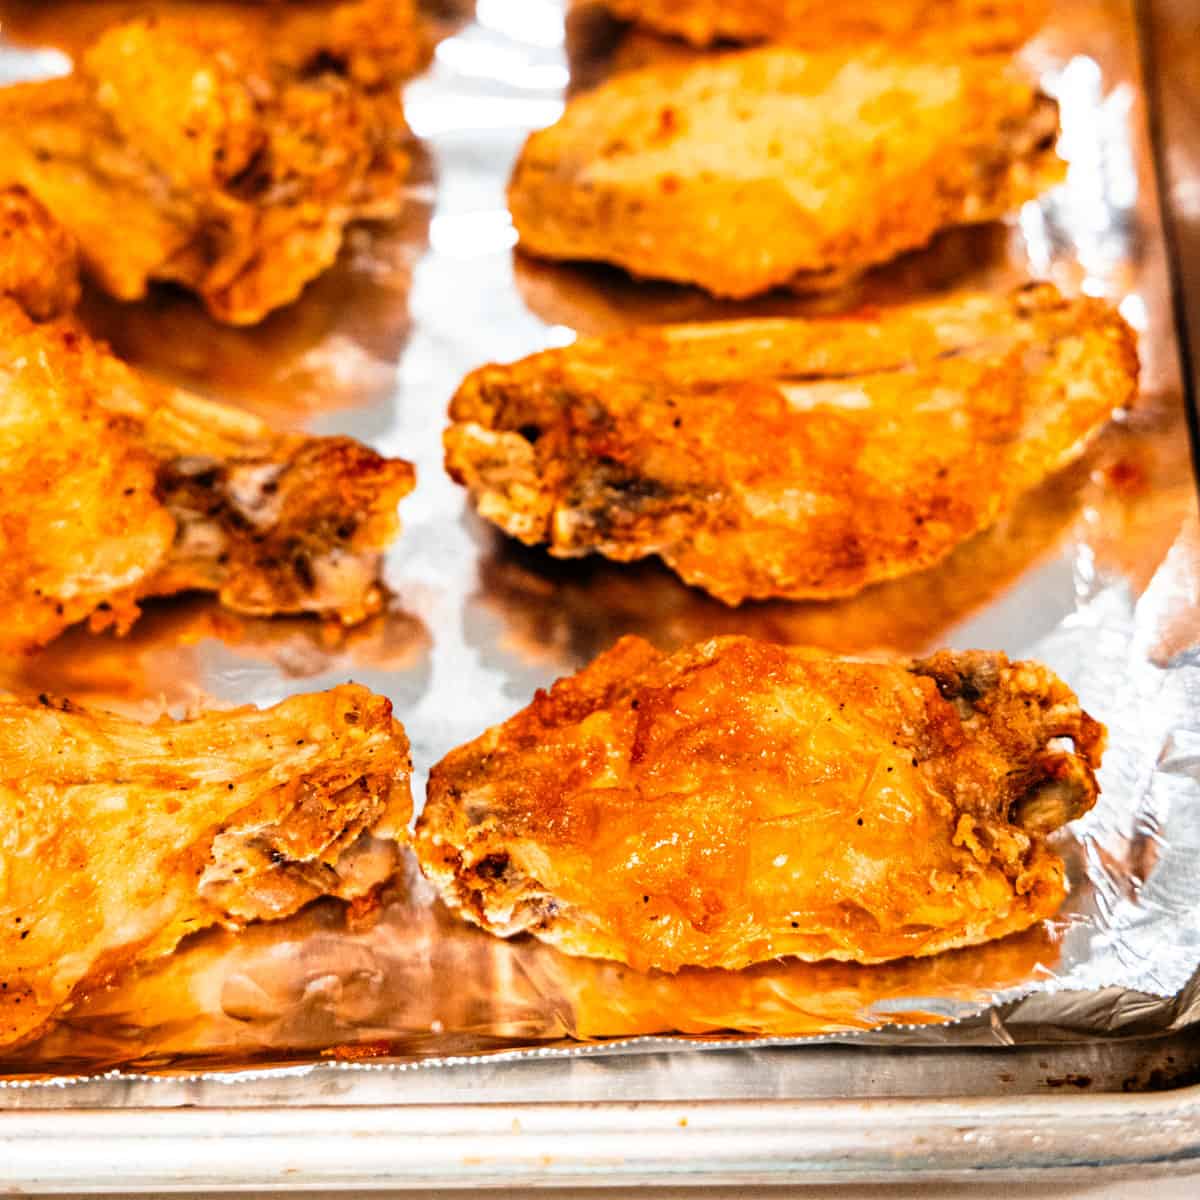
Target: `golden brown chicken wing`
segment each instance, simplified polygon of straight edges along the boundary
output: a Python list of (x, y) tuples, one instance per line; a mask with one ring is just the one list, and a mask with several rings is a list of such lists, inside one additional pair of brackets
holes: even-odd
[(1082, 453), (1089, 440), (1136, 393), (1137, 361), (1133, 333), (1117, 313), (1095, 299), (1066, 300), (1050, 285), (1035, 285), (1003, 297), (981, 295), (835, 319), (770, 319), (652, 328), (545, 352), (508, 366), (487, 366), (470, 375), (450, 405), (452, 424), (445, 434), (447, 470), (468, 488), (481, 514), (513, 536), (562, 558), (596, 552), (623, 561), (659, 554), (683, 579), (734, 605), (749, 597), (831, 597), (931, 566), (1009, 509), (1022, 493)]
[(78, 240), (87, 270), (105, 290), (124, 300), (143, 296), (151, 280), (175, 281), (197, 291), (216, 318), (249, 324), (289, 301), (335, 260), (346, 225), (355, 219), (393, 217), (403, 205), (401, 186), (409, 164), (399, 84), (423, 61), (425, 52), (410, 0), (354, 0), (333, 8), (291, 8), (133, 20), (107, 29), (83, 52), (72, 76), (0, 89), (0, 181), (26, 185)]
[(1065, 893), (1064, 865), (1044, 836), (1092, 807), (1105, 729), (1081, 710), (1071, 690), (1036, 662), (1010, 663), (1002, 654), (945, 652), (907, 666), (834, 659), (732, 636), (698, 644), (667, 657), (639, 638), (626, 638), (580, 673), (535, 696), (529, 708), (449, 755), (431, 772), (428, 801), (415, 833), (418, 857), (448, 904), (468, 919), (503, 937), (527, 930), (569, 952), (673, 971), (686, 965), (735, 968), (780, 956), (874, 962), (978, 943), (1029, 927), (1057, 911)]
[(829, 287), (929, 241), (944, 227), (996, 220), (1059, 180), (1063, 168), (1054, 151), (1058, 109), (1003, 57), (891, 51), (875, 46), (850, 57), (769, 48), (721, 56), (691, 65), (654, 67), (625, 74), (571, 101), (558, 123), (531, 136), (518, 160), (509, 188), (510, 207), (523, 249), (546, 258), (608, 261), (640, 276), (697, 284), (715, 295), (742, 298), (785, 284), (808, 289)]
[(859, 0), (847, 5), (830, 4), (825, 0), (604, 0), (607, 7), (620, 18), (684, 39), (699, 47), (722, 41), (747, 42), (770, 41), (808, 48), (819, 48), (837, 43), (859, 44), (876, 38), (905, 42), (929, 35), (979, 51), (1010, 49), (1029, 39), (1045, 19), (1047, 0)]
[(277, 433), (253, 416), (149, 382), (134, 373), (65, 319), (37, 326), (9, 300), (0, 299), (0, 606), (5, 615), (0, 646), (14, 650), (43, 644), (74, 622), (91, 617), (95, 624), (125, 627), (136, 617), (138, 598), (196, 589), (215, 591), (227, 606), (247, 613), (318, 612), (352, 623), (380, 607), (378, 571), (381, 552), (398, 531), (397, 503), (414, 485), (411, 464), (381, 455), (349, 438)]
[(228, 927), (286, 916), (318, 896), (362, 897), (392, 874), (411, 811), (408, 744), (387, 700), (349, 684), (322, 694), (295, 697), (265, 711), (249, 708), (145, 725), (42, 696), (37, 704), (0, 696), (0, 1048), (33, 1038), (85, 989), (100, 985), (128, 964), (168, 953), (188, 934), (217, 923)]

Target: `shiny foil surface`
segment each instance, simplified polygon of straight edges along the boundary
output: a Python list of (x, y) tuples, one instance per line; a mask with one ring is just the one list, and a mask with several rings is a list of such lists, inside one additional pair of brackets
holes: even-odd
[[(435, 16), (441, 38), (431, 70), (406, 88), (416, 162), (405, 217), (393, 226), (355, 229), (336, 268), (257, 329), (218, 328), (192, 300), (166, 291), (135, 307), (88, 296), (87, 323), (141, 368), (297, 428), (350, 435), (417, 463), (419, 486), (401, 507), (405, 533), (387, 560), (388, 611), (350, 631), (303, 619), (248, 620), (193, 598), (153, 604), (126, 638), (72, 632), (35, 657), (0, 663), (0, 687), (57, 693), (140, 717), (280, 698), (353, 679), (389, 696), (412, 741), (418, 804), (430, 765), (629, 632), (668, 647), (734, 631), (849, 654), (906, 656), (940, 646), (999, 649), (1048, 662), (1111, 729), (1098, 807), (1059, 839), (1073, 892), (1054, 924), (992, 945), (878, 967), (777, 962), (736, 973), (687, 969), (674, 978), (566, 956), (527, 937), (505, 942), (451, 918), (410, 864), (370, 912), (322, 901), (284, 923), (208, 933), (82, 1000), (48, 1036), (0, 1064), (9, 1078), (121, 1070), (187, 1072), (332, 1060), (445, 1062), (500, 1050), (563, 1054), (712, 1041), (853, 1037), (879, 1044), (984, 1043), (1178, 1029), (1200, 1013), (1194, 978), (1200, 951), (1200, 532), (1131, 8), (1119, 0), (1058, 0), (1050, 26), (1023, 54), (1060, 103), (1068, 182), (1002, 225), (953, 232), (835, 296), (718, 303), (689, 288), (635, 282), (609, 269), (539, 263), (518, 254), (503, 194), (512, 161), (527, 133), (556, 119), (565, 94), (629, 63), (681, 51), (623, 30), (585, 4), (570, 15), (557, 0), (479, 0), (474, 8), (442, 1)], [(652, 564), (560, 563), (511, 543), (472, 514), (440, 465), (447, 402), (467, 370), (635, 323), (822, 311), (980, 287), (1003, 290), (1030, 276), (1112, 300), (1141, 335), (1142, 395), (1081, 461), (1028, 496), (1009, 516), (933, 570), (830, 603), (758, 603), (731, 611)], [(0, 3), (0, 80), (57, 72), (94, 24), (147, 3)]]

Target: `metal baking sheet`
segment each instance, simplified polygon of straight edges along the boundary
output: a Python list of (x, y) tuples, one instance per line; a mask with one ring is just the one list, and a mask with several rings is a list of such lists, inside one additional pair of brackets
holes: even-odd
[[(391, 1114), (414, 1091), (389, 1148), (410, 1155), (424, 1120), (464, 1135), (491, 1123), (461, 1101), (492, 1095), (500, 1072), (507, 1101), (554, 1101), (574, 1114), (538, 1136), (628, 1134), (638, 1121), (605, 1100), (633, 1095), (699, 1122), (693, 1101), (760, 1113), (769, 1094), (813, 1120), (812, 1096), (846, 1096), (828, 1117), (868, 1158), (868, 1096), (844, 1085), (848, 1062), (885, 1063), (901, 1095), (950, 1096), (981, 1053), (1064, 1040), (1067, 1058), (1034, 1081), (1019, 1110), (979, 1109), (980, 1129), (1046, 1131), (1044, 1167), (1087, 1125), (1151, 1116), (1118, 1091), (1149, 1088), (1153, 1057), (1196, 1017), (1200, 938), (1195, 867), (1200, 815), (1195, 659), (1200, 538), (1154, 163), (1148, 142), (1133, 9), (1118, 0), (1059, 0), (1052, 24), (1027, 55), (1062, 104), (1068, 184), (1006, 225), (954, 233), (831, 301), (772, 296), (735, 311), (796, 312), (975, 287), (1004, 288), (1029, 273), (1114, 300), (1142, 335), (1143, 399), (1089, 456), (935, 571), (834, 604), (754, 605), (731, 613), (651, 565), (557, 564), (508, 544), (470, 514), (439, 464), (445, 402), (467, 369), (636, 321), (704, 319), (734, 312), (687, 289), (632, 282), (604, 269), (545, 265), (514, 256), (502, 185), (525, 133), (556, 118), (565, 89), (621, 60), (620, 37), (585, 10), (566, 30), (557, 0), (479, 0), (474, 16), (446, 12), (434, 68), (406, 92), (418, 157), (406, 217), (394, 227), (358, 230), (336, 270), (257, 330), (216, 329), (187, 298), (165, 292), (134, 308), (88, 297), (86, 318), (120, 353), (152, 371), (315, 432), (347, 432), (418, 463), (420, 487), (401, 509), (407, 530), (387, 566), (394, 603), (366, 628), (337, 634), (308, 621), (246, 621), (194, 600), (155, 605), (126, 640), (72, 634), (38, 657), (3, 666), (5, 685), (47, 689), (143, 716), (215, 703), (265, 702), (353, 678), (393, 697), (421, 768), (525, 703), (535, 688), (580, 665), (625, 631), (668, 645), (731, 630), (850, 652), (910, 654), (934, 645), (985, 646), (1045, 657), (1113, 728), (1103, 804), (1066, 846), (1074, 889), (1064, 919), (1051, 928), (974, 951), (879, 969), (778, 963), (735, 975), (692, 971), (675, 981), (566, 957), (530, 941), (502, 942), (453, 922), (412, 872), (394, 886), (379, 920), (355, 926), (337, 905), (318, 905), (283, 925), (199, 936), (176, 955), (88, 998), (44, 1041), (4, 1066), (0, 1147), (30, 1186), (29, 1111), (55, 1108), (131, 1148), (149, 1145), (135, 1123), (88, 1122), (110, 1109), (199, 1103), (213, 1118), (229, 1104), (288, 1109), (287, 1137), (269, 1121), (246, 1128), (246, 1156), (193, 1182), (263, 1184), (281, 1160), (306, 1162), (305, 1182), (368, 1182), (344, 1164), (325, 1174), (304, 1150), (302, 1111), (331, 1098)], [(75, 29), (70, 15), (104, 8), (65, 0), (54, 6), (6, 4), (4, 77), (61, 69)], [(1129, 1162), (1192, 1154), (1198, 1098), (1174, 1092), (1164, 1139), (1130, 1150)], [(1102, 1077), (1066, 1066), (1132, 1035), (1151, 1038), (1126, 1075), (1105, 1077), (1103, 1106), (1085, 1093)], [(746, 1085), (771, 1057), (839, 1065), (839, 1083), (801, 1083), (784, 1067), (774, 1094)], [(1033, 1163), (997, 1133), (994, 1146), (927, 1155), (921, 1170), (975, 1161)], [(697, 1153), (671, 1137), (628, 1153), (650, 1177)], [(525, 1169), (497, 1153), (495, 1173), (442, 1161), (444, 1178), (517, 1181)], [(1158, 1080), (1184, 1084), (1194, 1061), (1182, 1047)], [(608, 1096), (572, 1084), (603, 1060)], [(79, 1186), (66, 1151), (44, 1186)], [(181, 1147), (216, 1124), (157, 1130)], [(416, 1064), (435, 1065), (444, 1082), (414, 1089)], [(764, 1045), (763, 1037), (810, 1042), (801, 1056)], [(425, 1108), (438, 1094), (460, 1102), (433, 1122)], [(746, 1144), (703, 1176), (725, 1179)], [(1093, 1158), (1118, 1168), (1117, 1154), (1097, 1140)], [(871, 1043), (852, 1047), (812, 1044), (815, 1037)], [(78, 1080), (116, 1067), (123, 1077)]]
[(543, 1058), (472, 1060), (431, 1070), (354, 1065), (191, 1080), (121, 1080), (119, 1107), (113, 1104), (113, 1081), (101, 1079), (72, 1088), (24, 1087), (9, 1093), (0, 1123), (0, 1180), (31, 1193), (72, 1191), (162, 1194), (166, 1190), (434, 1189), (497, 1186), (752, 1184), (875, 1180), (906, 1185), (933, 1179), (1020, 1179), (1027, 1187), (1034, 1171), (1060, 1179), (1183, 1173), (1200, 1165), (1200, 1088), (1178, 1086), (1196, 1078), (1200, 1056), (1194, 1037), (1023, 1049), (879, 1051), (847, 1046)]

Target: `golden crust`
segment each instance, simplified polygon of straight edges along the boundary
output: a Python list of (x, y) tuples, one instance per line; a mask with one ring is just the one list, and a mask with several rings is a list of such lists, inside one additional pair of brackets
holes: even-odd
[(214, 591), (225, 606), (245, 614), (324, 612), (353, 625), (379, 609), (383, 600), (377, 577), (381, 553), (399, 534), (398, 503), (415, 485), (415, 469), (404, 460), (386, 458), (350, 438), (282, 434), (239, 411), (172, 390), (147, 416), (142, 435), (158, 461), (158, 495), (176, 522), (176, 535), (170, 556), (148, 587), (150, 595), (195, 590)]
[(362, 897), (392, 874), (411, 811), (408, 743), (388, 701), (352, 684), (321, 694), (294, 697), (268, 710), (244, 708), (177, 722), (166, 718), (149, 726), (42, 696), (37, 704), (0, 696), (0, 1048), (35, 1038), (80, 992), (104, 983), (121, 968), (171, 951), (184, 936), (210, 925), (282, 918), (318, 896)]
[(125, 625), (137, 611), (132, 601), (169, 553), (176, 527), (156, 495), (157, 463), (149, 451), (131, 432), (131, 421), (121, 410), (97, 402), (97, 374), (89, 361), (97, 352), (80, 333), (64, 323), (36, 326), (9, 302), (0, 300), (0, 373), (4, 378), (0, 415), (0, 552), (0, 608), (4, 613), (0, 647), (14, 651), (45, 643), (69, 625), (90, 616), (103, 605), (112, 620)]
[(657, 554), (685, 580), (734, 605), (750, 597), (833, 597), (931, 566), (1008, 511), (1023, 493), (1082, 453), (1090, 438), (1135, 395), (1138, 366), (1133, 333), (1116, 312), (1094, 299), (1064, 300), (1051, 285), (1036, 285), (1003, 297), (981, 295), (829, 320), (764, 319), (645, 329), (538, 354), (509, 366), (488, 366), (469, 375), (452, 402), (445, 440), (447, 471), (467, 487), (481, 514), (521, 540), (563, 558), (597, 552), (621, 562)]
[(704, 47), (721, 41), (781, 43), (806, 48), (818, 48), (841, 43), (859, 45), (874, 38), (903, 43), (930, 36), (978, 51), (1010, 50), (1030, 38), (1047, 18), (1048, 0), (860, 0), (848, 5), (829, 4), (826, 0), (603, 0), (617, 17)]
[(385, 0), (355, 0), (330, 10), (277, 11), (268, 26), (264, 14), (163, 17), (125, 22), (104, 31), (84, 53), (71, 77), (0, 89), (0, 179), (27, 186), (79, 241), (86, 269), (104, 289), (121, 299), (141, 298), (152, 280), (176, 281), (198, 292), (213, 315), (234, 324), (253, 323), (292, 299), (336, 258), (346, 224), (356, 219), (393, 217), (403, 205), (401, 185), (409, 167), (399, 84), (425, 58), (424, 42), (417, 31), (412, 4)]
[(34, 319), (43, 320), (71, 311), (79, 301), (79, 290), (77, 247), (71, 235), (51, 217), (44, 207), (23, 188), (0, 188), (0, 296), (12, 299)]
[(386, 458), (351, 440), (278, 433), (248, 414), (151, 383), (131, 371), (66, 319), (35, 326), (11, 301), (0, 300), (0, 372), (5, 379), (0, 415), (0, 543), (6, 568), (0, 575), (0, 606), (6, 614), (0, 644), (10, 650), (40, 646), (80, 619), (126, 627), (137, 616), (137, 598), (195, 589), (215, 591), (228, 606), (248, 613), (319, 612), (353, 623), (379, 608), (378, 564), (381, 552), (399, 530), (395, 506), (413, 488), (414, 470), (406, 461)]
[(697, 284), (717, 296), (744, 298), (784, 284), (808, 289), (828, 287), (928, 242), (943, 228), (1000, 218), (1062, 178), (1062, 165), (1054, 153), (1058, 109), (1003, 57), (889, 52), (871, 46), (853, 58), (772, 48), (722, 56), (687, 66), (653, 67), (623, 75), (571, 101), (558, 123), (530, 136), (509, 185), (509, 205), (524, 250), (551, 259), (604, 260), (638, 275)]
[(536, 695), (530, 707), (444, 758), (434, 769), (414, 840), (422, 867), (454, 911), (503, 937), (526, 930), (566, 951), (672, 971), (687, 965), (733, 969), (780, 956), (877, 962), (978, 943), (1029, 927), (1056, 912), (1065, 893), (1064, 864), (1045, 844), (1045, 835), (1094, 804), (1105, 730), (1082, 711), (1070, 690), (1043, 667), (981, 652), (938, 655), (907, 667), (834, 659), (732, 636), (701, 643), (667, 657), (640, 639), (627, 637), (581, 672)]

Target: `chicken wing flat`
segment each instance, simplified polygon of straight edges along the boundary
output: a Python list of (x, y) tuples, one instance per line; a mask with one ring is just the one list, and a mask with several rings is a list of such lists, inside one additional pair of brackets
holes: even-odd
[(1036, 662), (1009, 662), (1002, 654), (945, 652), (907, 666), (834, 659), (732, 636), (698, 644), (667, 657), (639, 638), (626, 638), (579, 673), (536, 695), (529, 707), (436, 765), (415, 839), (421, 865), (452, 910), (502, 937), (528, 931), (568, 952), (672, 971), (688, 965), (734, 969), (779, 956), (876, 962), (979, 943), (1029, 927), (1056, 912), (1065, 894), (1064, 866), (1044, 836), (1092, 808), (1105, 733), (1063, 683)]
[(1060, 179), (1063, 166), (1054, 153), (1058, 109), (1003, 57), (908, 53), (871, 46), (853, 58), (778, 48), (723, 55), (688, 66), (653, 67), (623, 75), (571, 101), (558, 123), (531, 136), (519, 158), (509, 188), (509, 204), (523, 249), (540, 257), (611, 262), (636, 275), (695, 284), (720, 297), (743, 298), (785, 284), (808, 290), (837, 286), (868, 268), (925, 245), (943, 228), (998, 219)]
[(399, 84), (425, 57), (409, 0), (356, 0), (331, 8), (288, 8), (135, 20), (106, 29), (82, 54), (71, 77), (0, 88), (0, 182), (21, 183), (77, 238), (86, 268), (102, 288), (121, 299), (139, 299), (153, 280), (174, 281), (198, 292), (214, 317), (235, 324), (253, 323), (290, 300), (334, 261), (349, 221), (394, 216), (403, 205), (401, 186), (409, 165)]
[(452, 402), (445, 440), (447, 471), (467, 487), (480, 513), (526, 544), (544, 544), (558, 558), (597, 552), (622, 562), (657, 554), (684, 579), (732, 605), (753, 597), (821, 598), (852, 594), (869, 584), (927, 568), (998, 519), (1023, 493), (1082, 453), (1091, 438), (1135, 394), (1138, 365), (1133, 333), (1119, 315), (1096, 299), (1065, 300), (1051, 285), (1033, 285), (1006, 297), (981, 294), (874, 314), (820, 320), (770, 319), (650, 328), (545, 352), (508, 366), (486, 366), (468, 377)]
[(248, 613), (316, 612), (354, 623), (381, 606), (378, 572), (381, 553), (398, 531), (397, 503), (414, 485), (413, 467), (402, 460), (388, 459), (348, 438), (278, 433), (248, 414), (146, 381), (65, 319), (36, 325), (12, 301), (0, 299), (0, 607), (5, 614), (0, 647), (22, 649), (44, 644), (77, 620), (127, 627), (136, 616), (138, 598), (196, 589), (214, 591), (228, 607)]
[(411, 811), (408, 742), (386, 699), (351, 684), (328, 692), (292, 698), (268, 710), (244, 709), (146, 725), (43, 696), (37, 704), (0, 696), (0, 1048), (34, 1038), (80, 994), (133, 963), (169, 953), (185, 935), (217, 923), (229, 927), (287, 916), (318, 896), (362, 897), (392, 874)]
[(980, 52), (1011, 49), (1026, 41), (1045, 20), (1048, 4), (1042, 0), (862, 0), (843, 7), (820, 0), (628, 0), (605, 0), (605, 6), (620, 18), (704, 47), (719, 42), (777, 42), (807, 48), (821, 48), (835, 43), (860, 44), (873, 38), (905, 43), (930, 34)]

